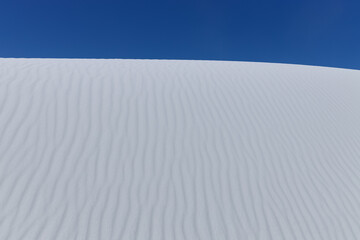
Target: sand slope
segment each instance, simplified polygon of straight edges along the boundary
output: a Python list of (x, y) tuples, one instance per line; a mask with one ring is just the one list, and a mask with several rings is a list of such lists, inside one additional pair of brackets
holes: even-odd
[(0, 59), (0, 239), (13, 240), (116, 240), (150, 239), (155, 240), (218, 240), (222, 239), (281, 240), (304, 239), (309, 240), (360, 239), (360, 71), (292, 65), (236, 62), (129, 60)]

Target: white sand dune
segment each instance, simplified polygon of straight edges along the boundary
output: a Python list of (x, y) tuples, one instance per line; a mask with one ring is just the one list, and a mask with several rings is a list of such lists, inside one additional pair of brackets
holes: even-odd
[(0, 59), (0, 240), (136, 240), (224, 240), (301, 240), (360, 239), (360, 71), (295, 65), (238, 62), (138, 60)]

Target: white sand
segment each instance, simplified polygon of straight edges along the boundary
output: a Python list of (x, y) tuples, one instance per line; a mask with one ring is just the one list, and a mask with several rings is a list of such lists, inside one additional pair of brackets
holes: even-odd
[(9, 240), (149, 240), (293, 240), (305, 240), (360, 239), (360, 71), (295, 65), (237, 62), (125, 60), (0, 59), (0, 239)]

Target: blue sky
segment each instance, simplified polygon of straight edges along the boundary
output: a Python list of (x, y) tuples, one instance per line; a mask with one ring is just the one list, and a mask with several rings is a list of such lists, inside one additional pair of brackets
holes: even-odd
[(48, 1), (42, 0), (0, 0), (0, 57), (97, 58), (183, 59), (230, 60), (292, 63), (360, 69), (360, 1), (332, 0), (321, 1), (311, 0), (275, 0), (271, 1), (259, 0), (238, 1), (226, 0), (178, 0), (149, 1), (123, 0), (114, 1), (104, 0), (93, 1), (67, 0)]

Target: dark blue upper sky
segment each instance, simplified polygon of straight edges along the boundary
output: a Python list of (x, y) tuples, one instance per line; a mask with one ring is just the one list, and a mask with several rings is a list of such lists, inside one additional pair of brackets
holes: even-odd
[(254, 61), (292, 63), (360, 69), (360, 0), (298, 0), (236, 0), (178, 0), (155, 0), (151, 1), (129, 0), (110, 1), (110, 0), (87, 1), (75, 0), (0, 0), (0, 57), (103, 58), (180, 59), (200, 59)]

